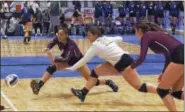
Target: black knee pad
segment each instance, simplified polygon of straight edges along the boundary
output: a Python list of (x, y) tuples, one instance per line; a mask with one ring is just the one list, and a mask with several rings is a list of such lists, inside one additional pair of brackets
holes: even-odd
[(159, 96), (163, 99), (164, 97), (170, 93), (170, 89), (165, 89), (157, 88), (157, 92)]
[(177, 92), (172, 92), (171, 95), (177, 99), (181, 99), (181, 95), (183, 94), (183, 91), (175, 91)]
[(96, 85), (97, 86), (99, 86), (100, 82), (98, 78)]
[(98, 78), (98, 76), (93, 69), (91, 72), (91, 77), (96, 78)]
[(138, 91), (143, 92), (147, 93), (145, 92), (147, 92), (147, 88), (146, 83), (143, 83), (139, 89)]
[(52, 75), (55, 71), (56, 73), (56, 66), (55, 65), (52, 65), (48, 66), (49, 67), (45, 70)]

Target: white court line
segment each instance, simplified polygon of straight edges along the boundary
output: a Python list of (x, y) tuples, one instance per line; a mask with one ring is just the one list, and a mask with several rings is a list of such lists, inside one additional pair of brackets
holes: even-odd
[(1, 94), (4, 98), (8, 104), (14, 111), (19, 111), (17, 109), (8, 98), (2, 91), (1, 89)]

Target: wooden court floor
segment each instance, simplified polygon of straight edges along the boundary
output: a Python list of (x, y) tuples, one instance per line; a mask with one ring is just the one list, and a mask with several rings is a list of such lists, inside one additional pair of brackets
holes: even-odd
[[(138, 92), (129, 85), (121, 76), (116, 76), (112, 77), (100, 77), (106, 79), (111, 79), (115, 81), (119, 86), (119, 92), (116, 93), (112, 92), (110, 88), (106, 86), (101, 86), (93, 88), (86, 98), (85, 102), (81, 103), (79, 99), (72, 95), (70, 91), (70, 87), (78, 88), (82, 88), (86, 81), (82, 78), (53, 78), (47, 82), (41, 90), (39, 95), (33, 95), (31, 89), (29, 86), (31, 79), (21, 79), (18, 85), (14, 88), (9, 88), (5, 85), (4, 80), (1, 80), (1, 89), (18, 110), (23, 111), (60, 111), (80, 111), (84, 110), (89, 111), (168, 111), (161, 100), (158, 95), (148, 93), (148, 94)], [(158, 76), (150, 75), (145, 76), (141, 76), (141, 79), (145, 82), (149, 82), (153, 84), (157, 85), (157, 80)], [(175, 100), (178, 111), (183, 111), (184, 109), (183, 101)], [(1, 96), (1, 104), (8, 106), (4, 99)], [(11, 111), (11, 109), (7, 109), (4, 111)]]

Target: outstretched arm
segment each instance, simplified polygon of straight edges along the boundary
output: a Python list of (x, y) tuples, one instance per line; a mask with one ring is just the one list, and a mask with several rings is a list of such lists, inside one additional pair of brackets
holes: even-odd
[(96, 55), (96, 51), (94, 47), (92, 45), (91, 47), (86, 53), (82, 59), (80, 60), (74, 65), (71, 67), (65, 69), (69, 70), (75, 70), (81, 67), (85, 64)]

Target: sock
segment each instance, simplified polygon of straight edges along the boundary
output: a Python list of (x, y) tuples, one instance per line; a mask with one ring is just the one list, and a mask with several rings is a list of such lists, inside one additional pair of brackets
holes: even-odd
[(100, 82), (98, 78), (96, 85), (97, 86), (101, 85), (100, 84)]
[(84, 87), (82, 90), (82, 94), (85, 95), (90, 91), (88, 89)]
[(39, 82), (39, 88), (41, 88), (44, 84), (44, 83), (41, 79)]
[(108, 85), (110, 84), (110, 80), (105, 80), (105, 84)]

